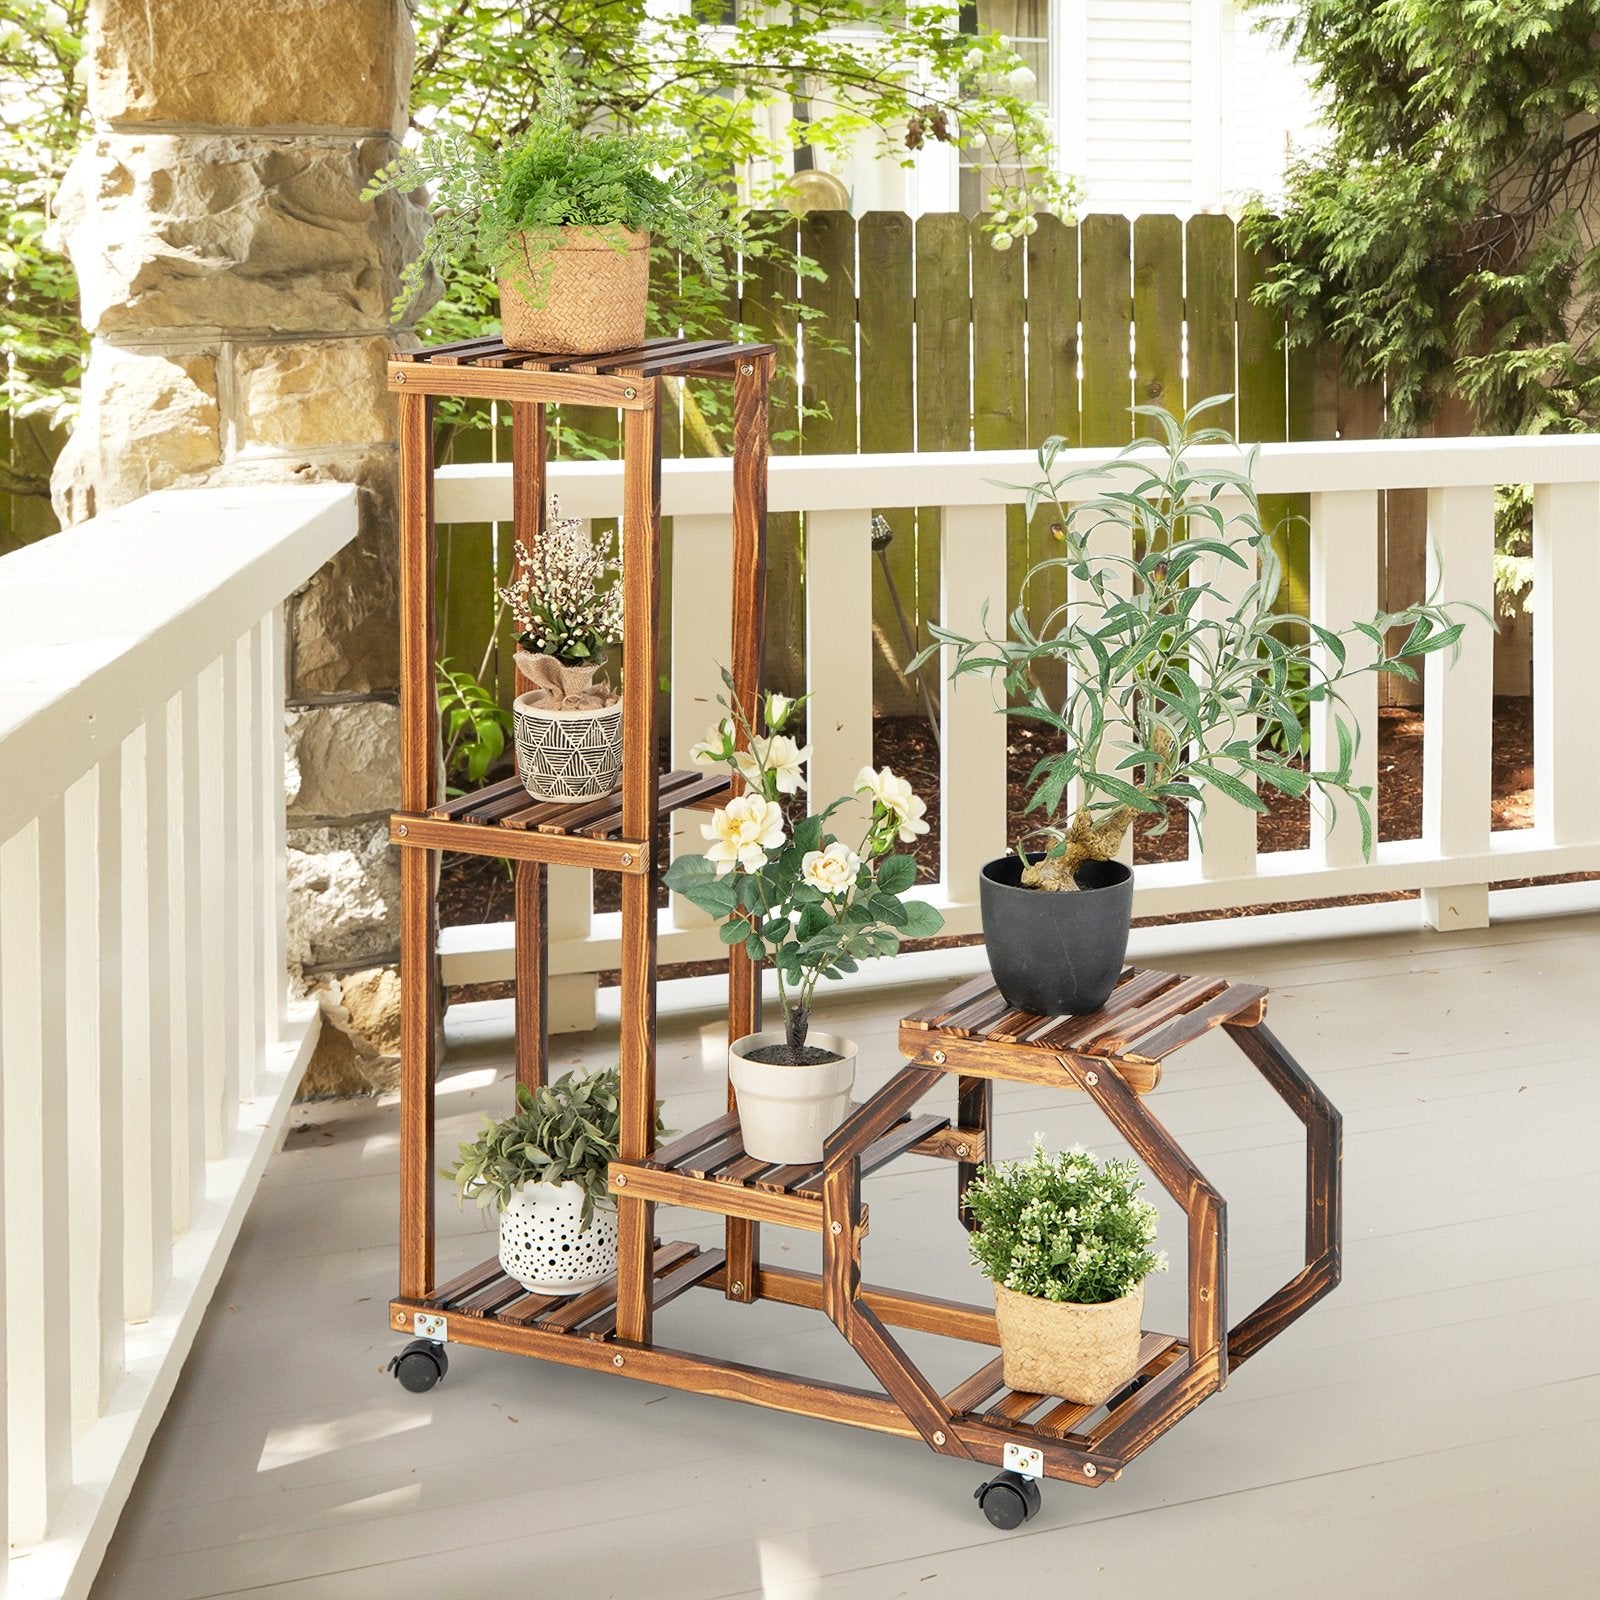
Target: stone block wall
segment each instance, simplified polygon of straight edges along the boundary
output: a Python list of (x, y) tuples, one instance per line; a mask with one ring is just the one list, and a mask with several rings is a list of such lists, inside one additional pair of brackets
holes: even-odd
[(95, 0), (86, 59), (94, 134), (73, 165), (59, 203), (63, 236), (80, 277), (83, 322), (93, 335), (79, 424), (54, 476), (54, 497), (64, 525), (170, 485), (338, 480), (361, 486), (360, 535), (293, 600), (289, 610), (290, 952), (298, 984), (319, 990), (331, 1021), (307, 1088), (348, 1091), (382, 1079), (396, 1051), (397, 870), (386, 842), (385, 815), (398, 799), (397, 602), (394, 420), (383, 379), (399, 270), (419, 246), (426, 214), (410, 199), (360, 200), (363, 184), (394, 154), (406, 124), (414, 39), (405, 0), (276, 0), (246, 7), (218, 0)]

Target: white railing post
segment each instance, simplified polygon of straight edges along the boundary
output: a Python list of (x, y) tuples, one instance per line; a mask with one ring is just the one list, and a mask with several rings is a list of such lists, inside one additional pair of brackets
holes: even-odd
[[(1459, 656), (1452, 665), (1448, 651), (1431, 653), (1424, 661), (1424, 840), (1432, 854), (1444, 858), (1479, 855), (1488, 851), (1491, 818), (1493, 651), (1491, 630), (1480, 621), (1466, 627)], [(1493, 487), (1433, 488), (1428, 494), (1429, 590), (1444, 582), (1449, 600), (1472, 603), (1493, 614), (1494, 494)], [(1488, 883), (1425, 885), (1422, 889), (1423, 916), (1427, 926), (1442, 929), (1488, 926)]]
[(1600, 592), (1600, 485), (1583, 483), (1535, 486), (1533, 510), (1534, 756), (1534, 810), (1536, 827), (1552, 846), (1594, 840), (1600, 833), (1596, 796), (1600, 794), (1600, 743), (1592, 732), (1596, 667), (1594, 603)]
[(227, 872), (224, 785), (224, 682), (221, 658), (206, 666), (197, 683), (197, 745), (199, 810), (192, 833), (186, 830), (186, 868), (194, 882), (200, 914), (189, 930), (191, 939), (198, 935), (200, 946), (200, 984), (187, 998), (200, 1020), (201, 1051), (199, 1061), (203, 1091), (204, 1154), (207, 1159), (219, 1159), (226, 1149), (225, 1094), (233, 1075), (225, 1058), (228, 1035), (225, 1004), (228, 914), (223, 880)]
[(204, 998), (209, 958), (202, 939), (204, 882), (198, 863), (202, 803), (199, 684), (193, 681), (172, 698), (167, 708), (169, 781), (167, 823), (167, 933), (171, 958), (168, 1017), (173, 1093), (171, 1132), (174, 1226), (186, 1226), (204, 1198), (204, 1164), (207, 1158)]
[[(728, 514), (675, 517), (671, 553), (675, 624), (672, 630), (670, 673), (671, 695), (671, 757), (674, 768), (691, 765), (690, 751), (719, 717), (718, 696), (726, 693), (718, 670), (731, 667), (733, 601), (730, 574), (732, 570), (732, 519)], [(681, 853), (697, 854), (706, 846), (699, 830), (707, 815), (699, 811), (673, 812), (671, 846), (674, 860)], [(711, 917), (680, 895), (671, 896), (671, 921), (678, 928), (709, 927)]]
[[(1256, 868), (1258, 813), (1208, 786), (1203, 827), (1191, 813), (1191, 859), (1198, 852), (1202, 877), (1209, 879), (1235, 879), (1253, 876)], [(1255, 551), (1235, 545), (1235, 551), (1246, 564), (1239, 565), (1215, 555), (1205, 554), (1192, 570), (1213, 590), (1202, 598), (1197, 609), (1201, 618), (1226, 625), (1253, 583), (1257, 581), (1259, 564)], [(1247, 506), (1242, 496), (1227, 491), (1212, 502), (1230, 529)], [(1236, 737), (1250, 739), (1255, 736), (1256, 718), (1241, 716)], [(1197, 519), (1191, 533), (1203, 535), (1217, 534), (1207, 519)], [(1232, 774), (1253, 791), (1257, 787), (1252, 775), (1236, 769)], [(1195, 663), (1190, 670), (1205, 676), (1209, 670)], [(1229, 663), (1223, 659), (1217, 666), (1224, 669)]]
[[(941, 882), (945, 901), (955, 905), (977, 904), (982, 865), (1004, 853), (1007, 847), (1006, 720), (1001, 713), (1004, 689), (982, 673), (951, 681), (955, 650), (946, 646), (928, 666), (937, 671), (940, 697)], [(942, 515), (940, 623), (970, 637), (981, 629), (983, 608), (988, 602), (990, 622), (1006, 615), (1007, 533), (1003, 506), (947, 507)]]
[(0, 1049), (5, 1107), (4, 1183), (5, 1187), (8, 1451), (26, 1470), (9, 1475), (11, 1544), (40, 1541), (71, 1483), (73, 1418), (70, 1187), (74, 1169), (66, 1076), (59, 1068), (66, 1055), (65, 827), (60, 795), (43, 805), (34, 821), (0, 848), (0, 923), (5, 929), (0, 984)]
[[(807, 735), (812, 752), (809, 770), (811, 804), (819, 806), (851, 793), (860, 768), (873, 763), (873, 641), (871, 629), (872, 563), (869, 508), (810, 512), (806, 518), (806, 672), (809, 693)], [(834, 814), (830, 827), (845, 839), (866, 823), (866, 809), (854, 801)]]
[(281, 602), (260, 623), (264, 656), (260, 683), (259, 748), (264, 834), (261, 868), (266, 886), (260, 905), (258, 958), (264, 1001), (264, 1044), (269, 1050), (280, 1043), (284, 1035), (284, 1016), (288, 993), (286, 808), (282, 801), (285, 790), (285, 658), (286, 652), (285, 611)]
[(261, 873), (264, 841), (264, 788), (256, 767), (260, 627), (259, 623), (237, 641), (235, 648), (234, 739), (225, 757), (235, 772), (236, 804), (232, 815), (236, 830), (233, 848), (237, 879), (236, 924), (237, 1042), (233, 1052), (239, 1064), (238, 1096), (242, 1100), (253, 1099), (264, 1060), (264, 1029), (262, 1021), (262, 975), (257, 946), (260, 898), (264, 890)]
[[(1378, 496), (1373, 490), (1314, 494), (1310, 501), (1310, 620), (1335, 633), (1358, 621), (1369, 621), (1378, 608)], [(1352, 764), (1354, 786), (1371, 790), (1370, 806), (1375, 839), (1378, 801), (1378, 677), (1372, 672), (1353, 677), (1340, 692), (1345, 703), (1342, 715), (1356, 730), (1358, 741)], [(1361, 823), (1352, 804), (1340, 804), (1336, 815), (1314, 799), (1311, 824), (1312, 847), (1328, 870), (1359, 866), (1363, 860)], [(1324, 772), (1337, 766), (1339, 750), (1335, 705), (1323, 700), (1311, 706), (1311, 766)], [(1371, 660), (1374, 648), (1359, 635), (1347, 641), (1347, 663), (1355, 667)], [(1338, 665), (1320, 644), (1312, 653), (1327, 671)]]

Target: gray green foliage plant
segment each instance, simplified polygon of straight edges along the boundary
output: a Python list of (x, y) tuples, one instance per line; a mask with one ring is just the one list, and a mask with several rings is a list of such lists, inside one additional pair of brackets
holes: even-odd
[[(503, 1211), (524, 1184), (577, 1182), (585, 1189), (581, 1226), (589, 1227), (596, 1203), (608, 1202), (607, 1168), (618, 1152), (621, 1110), (620, 1069), (614, 1068), (581, 1076), (571, 1071), (552, 1083), (535, 1088), (517, 1084), (517, 1110), (501, 1120), (487, 1119), (479, 1137), (461, 1145), (457, 1161), (441, 1173), (456, 1183), (462, 1200), (472, 1199), (481, 1210)], [(656, 1132), (665, 1133), (657, 1107)]]
[(1166, 1254), (1155, 1249), (1157, 1209), (1139, 1197), (1144, 1184), (1135, 1162), (1109, 1159), (1103, 1163), (1080, 1147), (1050, 1156), (1037, 1141), (1028, 1160), (984, 1165), (966, 1191), (965, 1200), (977, 1224), (968, 1242), (973, 1261), (988, 1278), (1013, 1292), (1056, 1302), (1095, 1304), (1121, 1299), (1153, 1272), (1166, 1269)]
[(1304, 0), (1292, 7), (1275, 6), (1275, 28), (1311, 69), (1330, 135), (1291, 164), (1282, 208), (1252, 207), (1243, 223), (1248, 240), (1282, 258), (1257, 297), (1288, 316), (1292, 343), (1340, 350), (1347, 377), (1384, 385), (1393, 432), (1415, 433), (1447, 395), (1462, 394), (1485, 431), (1534, 432), (1591, 427), (1600, 407), (1600, 240), (1594, 221), (1600, 173), (1600, 82), (1594, 46), (1600, 14), (1591, 0)]
[[(936, 623), (929, 629), (935, 641), (914, 666), (942, 646), (954, 647), (953, 676), (988, 672), (1004, 685), (1006, 714), (1043, 725), (1057, 741), (1032, 769), (1029, 808), (1045, 820), (1017, 846), (1042, 837), (1044, 858), (1024, 869), (1025, 884), (1069, 892), (1085, 859), (1111, 859), (1137, 814), (1156, 813), (1165, 829), (1168, 801), (1182, 801), (1202, 824), (1209, 794), (1220, 794), (1259, 813), (1268, 809), (1257, 788), (1354, 805), (1368, 856), (1374, 843), (1370, 788), (1358, 784), (1352, 770), (1360, 733), (1340, 691), (1357, 674), (1390, 673), (1414, 680), (1416, 661), (1439, 650), (1454, 652), (1474, 607), (1444, 605), (1437, 597), (1332, 630), (1277, 606), (1283, 568), (1262, 521), (1255, 483), (1256, 448), (1241, 450), (1224, 431), (1197, 427), (1195, 418), (1221, 398), (1204, 401), (1181, 419), (1157, 407), (1134, 408), (1157, 425), (1157, 437), (1130, 443), (1108, 465), (1057, 473), (1062, 439), (1048, 439), (1038, 454), (1042, 480), (1024, 487), (1026, 513), (1051, 509), (1066, 552), (1031, 569), (1006, 636), (987, 631), (972, 639)], [(1310, 770), (1300, 761), (1307, 706), (1331, 704), (1338, 748), (1332, 766)], [(1069, 598), (1030, 621), (1029, 588), (1070, 577)], [(1237, 599), (1219, 579), (1229, 566), (1257, 572)], [(1050, 692), (1065, 665), (1067, 689)]]

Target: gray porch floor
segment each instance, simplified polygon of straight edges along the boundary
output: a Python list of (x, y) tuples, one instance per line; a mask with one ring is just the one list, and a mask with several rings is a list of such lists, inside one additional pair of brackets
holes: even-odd
[[(168, 1600), (227, 1595), (326, 1600), (402, 1595), (584, 1597), (939, 1597), (978, 1593), (1245, 1597), (1588, 1597), (1600, 1592), (1600, 915), (1501, 924), (1485, 934), (1393, 934), (1174, 954), (1143, 934), (1139, 960), (1272, 982), (1271, 1024), (1345, 1114), (1345, 1283), (1104, 1490), (1045, 1484), (1043, 1512), (1018, 1533), (992, 1531), (969, 1498), (981, 1471), (892, 1438), (487, 1352), (457, 1350), (447, 1381), (425, 1396), (405, 1394), (382, 1370), (399, 1343), (384, 1323), (395, 1277), (395, 1105), (302, 1106), (287, 1148), (275, 1158), (95, 1587), (96, 1600)], [(1209, 1039), (1173, 1061), (1151, 1104), (1228, 1199), (1234, 1319), (1295, 1271), (1301, 1241), (1299, 1128), (1226, 1040)], [(868, 1180), (871, 1279), (981, 1300), (952, 1212), (948, 1167), (911, 1158)], [(768, 1305), (742, 1309), (697, 1291), (660, 1313), (663, 1342), (860, 1384), (871, 1380), (821, 1314)], [(441, 1086), (440, 1156), (506, 1100), (509, 1015), (481, 1006), (453, 1024), (450, 1070)], [(708, 1011), (664, 1016), (660, 1074), (671, 1126), (689, 1127), (720, 1109), (722, 1016)], [(1115, 1151), (1110, 1131), (1075, 1097), (1009, 1086), (996, 1097), (999, 1151), (1019, 1154), (1033, 1135)], [(893, 1070), (896, 1019), (955, 979), (839, 996), (827, 1023), (861, 1042), (865, 1089)], [(440, 1277), (492, 1255), (493, 1239), (441, 1192)], [(1181, 1231), (1169, 1204), (1163, 1222), (1176, 1270), (1152, 1282), (1146, 1326), (1181, 1328)], [(936, 1383), (956, 1382), (984, 1361), (976, 1348), (906, 1335)], [(661, 1237), (713, 1242), (713, 1219), (663, 1211)], [(559, 1045), (559, 1063), (606, 1060), (615, 1028)], [(767, 1229), (769, 1259), (811, 1266), (812, 1240)]]

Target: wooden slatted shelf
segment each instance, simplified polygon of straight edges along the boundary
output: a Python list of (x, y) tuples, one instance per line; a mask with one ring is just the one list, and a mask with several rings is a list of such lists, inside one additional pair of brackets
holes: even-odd
[[(453, 1320), (464, 1316), (519, 1327), (597, 1339), (612, 1338), (616, 1325), (617, 1282), (614, 1275), (593, 1288), (574, 1295), (556, 1296), (533, 1294), (503, 1272), (497, 1259), (489, 1259), (438, 1289), (423, 1302), (427, 1309), (447, 1314)], [(726, 1257), (721, 1249), (705, 1250), (696, 1245), (677, 1242), (658, 1246), (654, 1256), (653, 1306), (658, 1309), (723, 1268)]]
[[(622, 837), (622, 797), (620, 789), (602, 797), (573, 802), (540, 802), (531, 797), (516, 776), (433, 807), (425, 813), (395, 812), (391, 818), (391, 840), (398, 845), (600, 868), (627, 873), (643, 872), (648, 864), (645, 843)], [(678, 809), (708, 809), (724, 803), (729, 793), (726, 779), (694, 769), (677, 769), (660, 775), (657, 788), (657, 820)]]
[(979, 1055), (997, 1068), (990, 1074), (1054, 1083), (1061, 1075), (1050, 1070), (1047, 1058), (1058, 1053), (1111, 1061), (1135, 1093), (1147, 1093), (1159, 1083), (1161, 1060), (1220, 1026), (1256, 1027), (1264, 1020), (1267, 991), (1263, 986), (1128, 967), (1104, 1008), (1081, 1016), (1042, 1016), (1011, 1007), (989, 976), (978, 977), (901, 1022), (900, 1043), (904, 1054), (930, 1061), (937, 1050), (964, 1072), (980, 1071)]
[(1142, 1338), (1135, 1377), (1104, 1405), (1088, 1406), (1046, 1395), (1008, 1389), (1003, 1383), (1001, 1358), (996, 1357), (943, 1398), (956, 1420), (1002, 1429), (1007, 1438), (1063, 1443), (1086, 1449), (1093, 1448), (1094, 1437), (1110, 1425), (1120, 1425), (1138, 1413), (1146, 1384), (1176, 1362), (1188, 1348), (1185, 1340), (1168, 1334), (1146, 1332)]
[[(655, 1150), (649, 1162), (612, 1162), (610, 1189), (616, 1194), (816, 1232), (823, 1230), (822, 1163), (782, 1166), (745, 1155), (736, 1112), (729, 1112)], [(948, 1136), (952, 1130), (948, 1116), (903, 1116), (860, 1154), (860, 1173), (864, 1178), (903, 1154), (915, 1153), (962, 1160)], [(975, 1145), (981, 1136), (970, 1133)], [(961, 1144), (970, 1153), (973, 1145)]]

